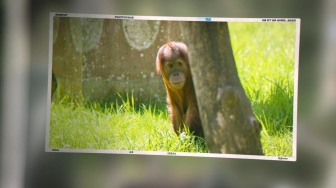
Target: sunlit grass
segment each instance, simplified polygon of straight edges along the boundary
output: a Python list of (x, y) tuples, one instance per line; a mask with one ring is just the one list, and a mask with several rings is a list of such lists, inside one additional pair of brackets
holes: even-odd
[(293, 115), (294, 72), (295, 44), (295, 23), (264, 23), (229, 23), (231, 40), (240, 79), (247, 95), (250, 98), (254, 112), (262, 125), (261, 139), (263, 147), (264, 153), (269, 156), (292, 156), (292, 137)]
[[(292, 156), (293, 100), (295, 23), (229, 23), (232, 46), (240, 79), (247, 95), (251, 101), (254, 113), (259, 120), (262, 126), (261, 139), (265, 156)], [(131, 94), (121, 103), (117, 101), (103, 105), (91, 102), (75, 103), (60, 99), (53, 101), (51, 108), (49, 148), (56, 148), (118, 150), (151, 151), (196, 152), (207, 152), (204, 140), (200, 139), (195, 142), (194, 137), (187, 133), (180, 137), (176, 136), (172, 128), (164, 105), (160, 106), (155, 104), (135, 104)]]
[(137, 108), (134, 104), (133, 96), (128, 98), (120, 104), (117, 103), (109, 105), (103, 107), (97, 103), (79, 104), (70, 103), (61, 101), (57, 101), (52, 104), (50, 126), (50, 139), (49, 144), (50, 148), (97, 149), (147, 151), (197, 152), (207, 152), (204, 140), (200, 139), (194, 141), (195, 137), (188, 133), (180, 137), (176, 136), (171, 127), (170, 122), (165, 109), (159, 110), (153, 105), (142, 105)]

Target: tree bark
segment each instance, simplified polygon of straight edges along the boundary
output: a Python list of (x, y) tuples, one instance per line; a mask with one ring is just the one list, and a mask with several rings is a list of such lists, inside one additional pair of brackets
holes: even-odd
[(239, 79), (231, 45), (227, 22), (183, 22), (185, 41), (188, 47), (192, 75), (197, 97), (199, 110), (205, 135), (205, 137), (209, 152), (214, 153), (236, 154), (263, 155), (260, 139), (260, 124), (253, 113), (250, 102), (245, 93)]

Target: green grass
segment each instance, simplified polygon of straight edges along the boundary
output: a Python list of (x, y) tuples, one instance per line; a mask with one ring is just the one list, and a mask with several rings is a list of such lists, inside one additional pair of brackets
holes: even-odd
[(179, 137), (172, 130), (166, 110), (159, 110), (153, 105), (142, 105), (137, 108), (134, 104), (133, 97), (129, 97), (120, 104), (116, 103), (109, 106), (102, 106), (96, 103), (80, 104), (71, 103), (63, 101), (56, 101), (52, 104), (50, 124), (50, 139), (49, 144), (50, 148), (63, 148), (115, 150), (154, 151), (189, 152), (208, 152), (203, 139), (194, 140), (195, 138), (189, 133)]
[[(247, 95), (251, 101), (254, 113), (261, 123), (262, 127), (261, 139), (265, 156), (292, 156), (293, 97), (294, 79), (294, 57), (295, 23), (229, 23), (231, 39), (239, 76)], [(96, 103), (74, 103), (66, 99), (53, 101), (51, 108), (49, 147), (54, 148), (99, 149), (146, 151), (199, 152), (207, 152), (204, 140), (200, 139), (195, 142), (193, 137), (188, 133), (180, 137), (176, 136), (170, 124), (165, 106), (150, 104), (146, 105), (135, 105), (133, 97), (129, 96), (119, 105), (117, 101), (113, 104), (100, 105)]]
[(262, 125), (261, 139), (265, 155), (270, 156), (292, 156), (292, 136), (293, 114), (294, 71), (295, 45), (295, 23), (229, 23), (231, 40), (240, 79), (247, 95), (251, 101), (254, 112)]

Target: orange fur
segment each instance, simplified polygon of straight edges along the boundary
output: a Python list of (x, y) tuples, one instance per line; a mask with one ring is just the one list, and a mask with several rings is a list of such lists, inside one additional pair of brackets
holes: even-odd
[[(181, 131), (184, 131), (184, 123), (190, 130), (190, 132), (194, 132), (194, 135), (204, 137), (202, 126), (199, 114), (197, 102), (195, 91), (191, 75), (189, 63), (188, 52), (186, 45), (180, 42), (169, 42), (161, 47), (158, 52), (156, 60), (156, 68), (159, 73), (161, 73), (166, 88), (167, 94), (168, 112), (169, 110), (170, 117), (174, 130), (177, 134)], [(182, 66), (177, 70), (173, 70), (176, 72), (182, 72), (185, 76), (185, 81), (184, 85), (181, 89), (177, 89), (170, 83), (169, 78), (172, 75), (166, 75), (165, 64), (169, 62), (170, 63), (181, 62)]]

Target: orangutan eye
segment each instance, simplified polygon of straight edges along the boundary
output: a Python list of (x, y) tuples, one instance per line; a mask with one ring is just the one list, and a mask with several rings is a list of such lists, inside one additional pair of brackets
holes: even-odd
[(173, 65), (172, 64), (168, 64), (168, 68), (173, 68)]
[(178, 66), (182, 66), (182, 63), (180, 62), (178, 62)]

